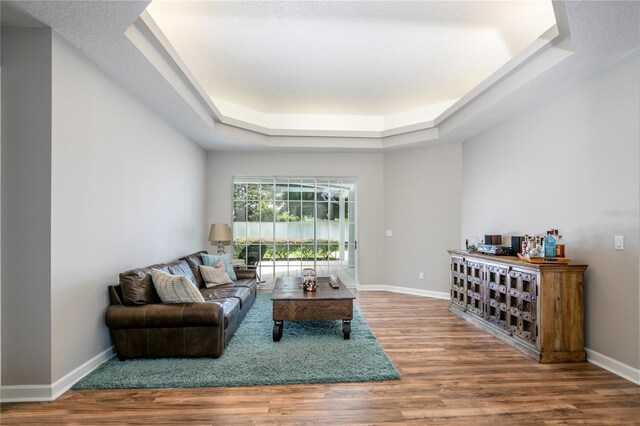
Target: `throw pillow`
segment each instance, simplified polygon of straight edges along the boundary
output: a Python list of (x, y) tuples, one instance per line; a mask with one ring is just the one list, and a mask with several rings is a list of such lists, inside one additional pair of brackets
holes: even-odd
[(230, 254), (218, 255), (202, 254), (203, 263), (207, 266), (211, 267), (215, 267), (217, 262), (222, 262), (228, 275), (229, 275), (230, 279), (235, 281), (237, 278), (233, 266), (232, 259)]
[(204, 265), (199, 266), (201, 273), (205, 281), (206, 288), (216, 287), (215, 286), (232, 283), (233, 282), (226, 271), (221, 262), (217, 262), (220, 264), (220, 267), (211, 267)]
[(163, 303), (193, 303), (204, 302), (203, 296), (192, 282), (185, 275), (172, 275), (157, 269), (151, 269), (150, 274), (152, 278), (154, 286)]

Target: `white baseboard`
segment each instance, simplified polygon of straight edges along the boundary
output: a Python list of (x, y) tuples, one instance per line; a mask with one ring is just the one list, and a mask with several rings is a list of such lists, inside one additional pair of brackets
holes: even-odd
[(24, 402), (47, 401), (53, 401), (69, 389), (78, 381), (115, 355), (114, 347), (111, 346), (53, 383), (46, 385), (13, 385), (0, 387), (0, 401), (4, 403), (7, 402)]
[(357, 287), (358, 291), (386, 291), (405, 294), (449, 300), (451, 295), (447, 292), (442, 292), (426, 290), (411, 288), (394, 286), (384, 285), (360, 285)]
[(640, 385), (640, 369), (635, 368), (595, 351), (587, 348), (584, 349), (587, 354), (587, 361), (632, 382), (632, 383)]

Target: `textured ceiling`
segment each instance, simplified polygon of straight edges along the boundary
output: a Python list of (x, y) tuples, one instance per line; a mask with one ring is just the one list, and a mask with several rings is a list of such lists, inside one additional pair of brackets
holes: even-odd
[(468, 92), (555, 24), (551, 0), (520, 2), (437, 1), (405, 2), (251, 2), (153, 1), (147, 10), (182, 59), (210, 97), (265, 113), (300, 114), (386, 115), (439, 103), (447, 103), (439, 112)]
[(586, 1), (554, 2), (554, 8), (564, 9), (565, 13), (558, 25), (570, 30), (570, 36), (553, 44), (563, 49), (574, 50), (574, 54), (559, 60), (552, 68), (540, 68), (537, 60), (527, 60), (489, 84), (469, 101), (435, 122), (433, 128), (390, 137), (360, 137), (270, 136), (221, 123), (216, 113), (201, 95), (186, 83), (176, 84), (181, 77), (175, 65), (167, 67), (174, 73), (172, 77), (155, 64), (136, 47), (124, 33), (140, 21), (139, 17), (148, 5), (148, 1), (10, 1), (2, 0), (3, 12), (7, 6), (49, 27), (87, 56), (140, 100), (178, 130), (205, 148), (215, 150), (254, 150), (319, 151), (326, 150), (367, 151), (463, 141), (518, 113), (574, 85), (625, 57), (640, 54), (640, 1)]

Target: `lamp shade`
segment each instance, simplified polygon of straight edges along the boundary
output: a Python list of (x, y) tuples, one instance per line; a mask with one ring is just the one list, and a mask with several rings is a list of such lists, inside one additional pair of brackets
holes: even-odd
[(232, 237), (231, 230), (228, 224), (212, 224), (210, 230), (209, 241), (214, 242), (214, 241), (221, 242), (232, 242)]

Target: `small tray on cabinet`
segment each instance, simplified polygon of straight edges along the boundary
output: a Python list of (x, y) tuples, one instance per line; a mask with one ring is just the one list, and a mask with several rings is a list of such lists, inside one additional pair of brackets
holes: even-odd
[(570, 263), (571, 259), (567, 257), (531, 257), (525, 256), (518, 252), (518, 256), (520, 260), (533, 264), (566, 264)]

